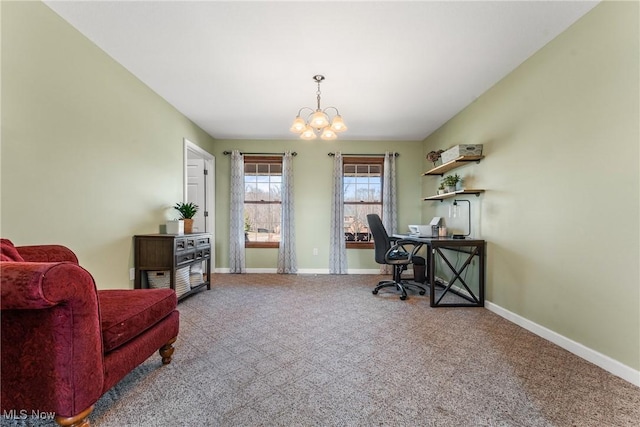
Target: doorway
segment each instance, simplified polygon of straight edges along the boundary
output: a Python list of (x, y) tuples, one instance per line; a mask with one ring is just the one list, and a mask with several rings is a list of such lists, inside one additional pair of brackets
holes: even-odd
[(195, 203), (199, 208), (194, 220), (193, 228), (193, 232), (206, 232), (212, 234), (211, 257), (211, 271), (215, 270), (215, 157), (200, 147), (185, 138), (184, 143), (184, 194), (183, 198), (185, 203), (190, 202)]

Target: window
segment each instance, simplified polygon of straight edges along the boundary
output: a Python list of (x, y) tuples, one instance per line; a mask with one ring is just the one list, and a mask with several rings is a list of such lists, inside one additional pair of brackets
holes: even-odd
[(382, 217), (382, 190), (384, 157), (344, 157), (343, 162), (344, 208), (344, 231), (347, 248), (373, 248), (372, 237), (369, 231), (366, 215), (374, 212)]
[(244, 156), (244, 176), (245, 198), (244, 206), (245, 224), (245, 247), (278, 247), (280, 239), (282, 164), (282, 157), (268, 157)]

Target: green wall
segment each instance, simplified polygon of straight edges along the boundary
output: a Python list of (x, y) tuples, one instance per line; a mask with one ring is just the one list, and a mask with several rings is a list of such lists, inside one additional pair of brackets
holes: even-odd
[[(606, 2), (601, 4), (533, 56), (426, 140), (425, 151), (464, 143), (484, 143), (484, 161), (456, 170), (475, 187), (488, 190), (478, 199), (471, 197), (474, 228), (488, 243), (488, 299), (499, 306), (612, 358), (636, 370), (640, 369), (639, 210), (639, 116), (639, 38), (637, 2)], [(427, 202), (423, 209), (423, 221), (439, 213), (445, 216), (448, 203)], [(423, 195), (434, 194), (438, 179), (425, 177)]]
[(208, 149), (214, 140), (191, 122), (41, 2), (3, 2), (1, 6), (2, 41), (1, 152), (1, 235), (19, 245), (53, 243), (67, 245), (75, 251), (82, 265), (93, 274), (99, 288), (131, 288), (128, 271), (132, 263), (132, 235), (156, 232), (166, 219), (174, 217), (171, 206), (183, 198), (183, 137)]
[[(396, 161), (398, 196), (398, 231), (407, 230), (407, 224), (419, 223), (421, 214), (421, 200), (422, 182), (421, 177), (423, 144), (419, 142), (385, 141), (347, 141), (339, 140), (328, 142), (318, 140), (314, 141), (291, 140), (287, 141), (261, 140), (216, 140), (212, 153), (216, 158), (216, 267), (224, 269), (229, 267), (228, 253), (230, 156), (223, 155), (224, 151), (237, 149), (243, 152), (281, 152), (288, 150), (298, 152), (293, 162), (296, 242), (298, 264), (300, 271), (315, 272), (329, 272), (329, 239), (333, 161), (333, 157), (328, 156), (329, 152), (377, 154), (392, 150), (401, 154)], [(277, 249), (246, 249), (247, 269), (275, 269), (277, 265)], [(380, 268), (374, 261), (373, 250), (347, 249), (349, 272)], [(313, 248), (318, 248), (318, 255), (313, 255)]]
[[(488, 189), (480, 198), (471, 197), (474, 234), (488, 240), (488, 298), (491, 302), (633, 368), (640, 369), (639, 208), (639, 40), (637, 3), (603, 2), (423, 142), (215, 141), (40, 2), (0, 2), (2, 47), (0, 234), (20, 244), (60, 243), (72, 247), (101, 288), (129, 288), (128, 269), (132, 264), (131, 235), (158, 231), (159, 224), (174, 216), (171, 206), (182, 198), (182, 142), (185, 137), (216, 156), (216, 266), (228, 267), (228, 214), (229, 158), (221, 152), (233, 149), (250, 152), (298, 151), (294, 163), (298, 260), (301, 269), (322, 271), (328, 269), (328, 233), (332, 161), (327, 152), (380, 153), (390, 149), (398, 152), (400, 231), (410, 223), (427, 222), (435, 215), (447, 216), (448, 203), (420, 202), (421, 197), (434, 194), (439, 179), (419, 176), (428, 167), (424, 153), (462, 143), (484, 143), (486, 159), (458, 170), (472, 186)], [(248, 249), (248, 268), (275, 268), (276, 250)], [(354, 270), (376, 268), (371, 250), (349, 250), (349, 267)]]

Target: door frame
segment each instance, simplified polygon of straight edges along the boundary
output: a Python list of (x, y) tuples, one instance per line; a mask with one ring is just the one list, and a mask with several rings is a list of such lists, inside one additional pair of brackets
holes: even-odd
[[(203, 159), (208, 173), (205, 177), (206, 195), (206, 206), (204, 208), (208, 213), (205, 219), (206, 232), (211, 233), (215, 242), (215, 182), (214, 178), (215, 174), (215, 156), (205, 150), (199, 146), (183, 137), (183, 202), (187, 203), (188, 185), (188, 169), (187, 164), (190, 152), (198, 157)], [(212, 249), (211, 260), (212, 265), (211, 272), (215, 269), (214, 241), (211, 246)]]

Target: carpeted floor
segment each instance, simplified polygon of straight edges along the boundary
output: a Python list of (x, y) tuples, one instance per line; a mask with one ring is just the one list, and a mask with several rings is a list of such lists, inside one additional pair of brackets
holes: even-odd
[[(172, 364), (162, 367), (156, 354), (100, 399), (91, 418), (94, 426), (526, 426), (636, 426), (640, 424), (640, 389), (618, 378), (482, 308), (429, 308), (428, 297), (412, 294), (402, 302), (392, 290), (373, 296), (370, 291), (383, 276), (280, 275), (262, 274), (232, 275), (216, 274), (212, 290), (197, 294), (180, 303), (181, 329)], [(27, 425), (4, 420), (1, 425)]]

